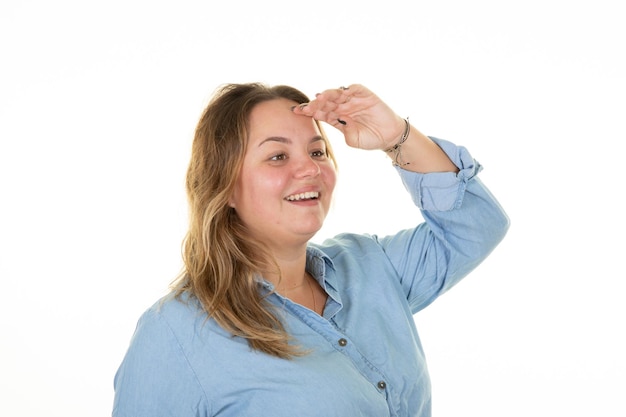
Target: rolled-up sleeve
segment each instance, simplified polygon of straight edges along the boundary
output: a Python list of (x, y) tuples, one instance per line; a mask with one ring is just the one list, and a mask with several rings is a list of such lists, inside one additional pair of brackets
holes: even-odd
[(397, 168), (400, 175), (416, 206), (420, 208), (426, 223), (391, 236), (378, 239), (396, 270), (406, 292), (413, 312), (419, 311), (458, 282), (484, 260), (505, 236), (510, 224), (509, 218), (493, 195), (476, 176), (482, 168), (466, 149), (441, 139), (432, 138), (459, 168), (459, 172), (420, 174)]

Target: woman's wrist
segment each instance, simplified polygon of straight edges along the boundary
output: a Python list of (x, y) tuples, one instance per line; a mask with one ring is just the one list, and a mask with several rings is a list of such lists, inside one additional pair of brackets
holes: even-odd
[(394, 166), (401, 166), (409, 165), (411, 162), (405, 161), (401, 158), (402, 146), (408, 138), (411, 132), (411, 127), (407, 116), (407, 118), (404, 121), (405, 126), (402, 134), (395, 144), (383, 150), (392, 158)]
[(409, 136), (399, 149), (400, 153), (397, 155), (387, 154), (391, 157), (398, 158), (391, 161), (394, 165), (406, 170), (420, 173), (443, 172), (458, 172), (458, 167), (453, 163), (445, 152), (431, 139), (411, 125)]

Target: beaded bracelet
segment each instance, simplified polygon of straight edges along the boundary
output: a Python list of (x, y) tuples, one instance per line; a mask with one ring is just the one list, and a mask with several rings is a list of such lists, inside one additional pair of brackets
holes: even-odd
[(393, 161), (393, 165), (398, 166), (405, 166), (410, 164), (410, 162), (399, 162), (400, 158), (401, 148), (402, 144), (406, 141), (410, 133), (410, 124), (408, 118), (404, 119), (405, 122), (405, 129), (398, 143), (391, 147), (384, 150), (387, 153), (396, 153)]

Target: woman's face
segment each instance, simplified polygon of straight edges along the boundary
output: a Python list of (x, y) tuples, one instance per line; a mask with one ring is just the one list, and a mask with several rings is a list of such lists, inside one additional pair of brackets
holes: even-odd
[(326, 155), (326, 143), (312, 117), (294, 115), (290, 108), (298, 103), (285, 99), (276, 99), (255, 105), (250, 115), (248, 144), (242, 167), (230, 203), (246, 226), (257, 239), (275, 248), (305, 243), (321, 228), (328, 212), (336, 179), (336, 172), (333, 163)]

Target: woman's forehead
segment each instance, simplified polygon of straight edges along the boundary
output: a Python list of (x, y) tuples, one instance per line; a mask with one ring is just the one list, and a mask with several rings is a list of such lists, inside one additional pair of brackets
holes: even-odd
[(283, 138), (291, 141), (304, 139), (308, 140), (322, 136), (321, 132), (315, 120), (308, 116), (297, 115), (291, 110), (295, 103), (290, 100), (281, 98), (257, 104), (250, 113), (249, 128), (250, 141), (260, 143), (272, 138)]

